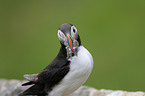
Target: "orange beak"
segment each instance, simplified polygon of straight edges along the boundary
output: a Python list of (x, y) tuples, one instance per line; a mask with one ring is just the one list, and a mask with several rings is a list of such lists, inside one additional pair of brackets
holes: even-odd
[(67, 36), (67, 40), (70, 47), (73, 52), (73, 42), (72, 44), (73, 41), (69, 34)]

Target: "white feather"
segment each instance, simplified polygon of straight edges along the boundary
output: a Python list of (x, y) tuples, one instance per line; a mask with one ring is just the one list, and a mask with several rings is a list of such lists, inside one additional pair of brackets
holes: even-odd
[(70, 69), (69, 73), (65, 76), (59, 84), (55, 86), (54, 87), (50, 93), (49, 92), (49, 96), (65, 96), (70, 94), (80, 87), (88, 78), (92, 70), (93, 66), (93, 60), (92, 56), (87, 49), (86, 49), (82, 46), (81, 45), (78, 49), (78, 53), (77, 56), (72, 57), (70, 65)]

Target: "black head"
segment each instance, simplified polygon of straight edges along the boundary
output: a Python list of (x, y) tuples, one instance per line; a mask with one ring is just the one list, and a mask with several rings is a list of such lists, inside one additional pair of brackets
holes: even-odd
[(77, 55), (78, 48), (81, 44), (81, 41), (79, 35), (78, 35), (76, 27), (69, 23), (65, 23), (61, 25), (58, 31), (58, 36), (60, 43), (66, 47), (68, 58), (72, 56), (72, 54)]
[(73, 45), (71, 45), (71, 42), (72, 44), (75, 39), (78, 43), (78, 46), (82, 45), (81, 44), (80, 38), (77, 32), (77, 31), (76, 27), (69, 23), (65, 23), (63, 24), (59, 27), (58, 33), (58, 37), (61, 43), (65, 45), (66, 41), (70, 46), (71, 47), (72, 46), (73, 48)]

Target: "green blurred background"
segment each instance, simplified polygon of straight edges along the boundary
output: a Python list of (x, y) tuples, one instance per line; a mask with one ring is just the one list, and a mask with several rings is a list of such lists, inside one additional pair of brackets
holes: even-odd
[(145, 0), (0, 0), (0, 78), (14, 79), (18, 79), (23, 80), (23, 74), (27, 74), (38, 73), (44, 68), (54, 59), (57, 54), (59, 50), (60, 46), (57, 35), (57, 30), (61, 24), (68, 22), (73, 24), (77, 27), (79, 35), (81, 36), (82, 44), (90, 51), (93, 56), (94, 60), (94, 68), (92, 73), (85, 85), (94, 87), (98, 89), (102, 88), (107, 89), (135, 91), (139, 90), (141, 91), (145, 91)]

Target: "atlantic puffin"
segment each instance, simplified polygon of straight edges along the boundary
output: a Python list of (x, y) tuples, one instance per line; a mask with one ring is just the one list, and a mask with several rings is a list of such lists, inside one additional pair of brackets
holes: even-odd
[(24, 78), (29, 81), (21, 85), (24, 86), (29, 85), (33, 85), (17, 96), (20, 96), (63, 96), (67, 96), (72, 93), (76, 90), (83, 84), (85, 83), (85, 82), (88, 78), (92, 70), (93, 66), (93, 60), (92, 56), (88, 50), (82, 45), (80, 37), (75, 26), (69, 23), (65, 23), (61, 25), (58, 30), (58, 36), (61, 46), (61, 47), (59, 52), (53, 61), (44, 69), (38, 74), (26, 75), (24, 75)]

